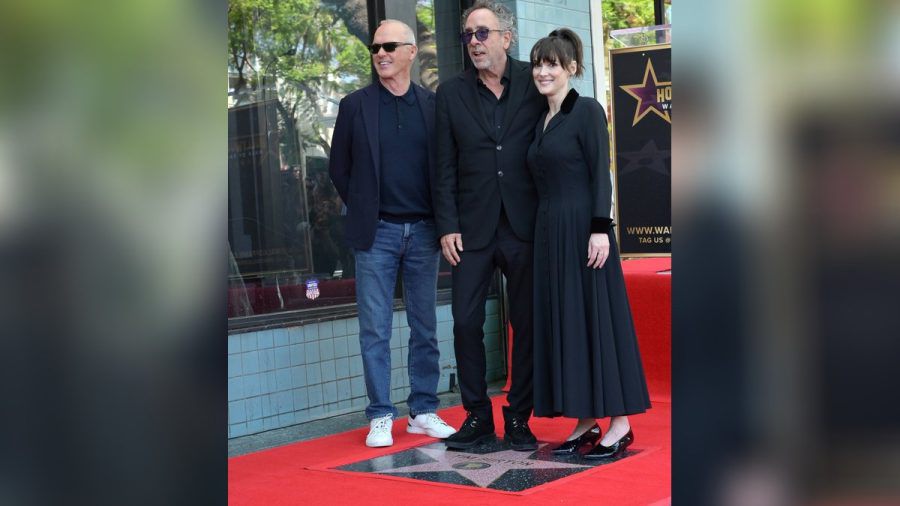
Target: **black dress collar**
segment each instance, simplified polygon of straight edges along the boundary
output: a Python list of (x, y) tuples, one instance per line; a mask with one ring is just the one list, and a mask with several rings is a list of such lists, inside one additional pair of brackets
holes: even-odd
[(560, 111), (564, 114), (569, 114), (572, 110), (577, 99), (580, 96), (574, 88), (568, 91), (568, 93), (561, 105)]
[(571, 113), (579, 96), (575, 89), (570, 89), (560, 107), (560, 111), (550, 119), (549, 123), (544, 126), (548, 111), (543, 115), (541, 120), (536, 127), (539, 131), (540, 139), (559, 124)]

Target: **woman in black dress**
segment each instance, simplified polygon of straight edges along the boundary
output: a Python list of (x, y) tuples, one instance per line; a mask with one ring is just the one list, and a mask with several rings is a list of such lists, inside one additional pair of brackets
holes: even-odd
[[(650, 404), (612, 225), (608, 137), (606, 115), (601, 105), (593, 98), (581, 97), (569, 85), (569, 78), (583, 74), (582, 43), (574, 32), (562, 27), (536, 43), (531, 52), (535, 86), (548, 100), (549, 110), (536, 127), (535, 138), (528, 152), (528, 165), (538, 187), (539, 203), (534, 246), (535, 341), (534, 356), (534, 415), (546, 417), (562, 416), (579, 419), (569, 439), (554, 450), (556, 454), (577, 454), (580, 447), (595, 444), (583, 457), (591, 459), (609, 459), (621, 455), (634, 438), (626, 415), (644, 412)], [(603, 438), (596, 420), (611, 417), (609, 428)]]

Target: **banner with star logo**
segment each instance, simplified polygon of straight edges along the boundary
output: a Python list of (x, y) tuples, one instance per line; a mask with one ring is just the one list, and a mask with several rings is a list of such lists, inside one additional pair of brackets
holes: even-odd
[(656, 45), (614, 49), (610, 51), (610, 65), (612, 100), (612, 166), (615, 185), (615, 218), (622, 257), (660, 256), (671, 255), (671, 131), (672, 119), (671, 44)]

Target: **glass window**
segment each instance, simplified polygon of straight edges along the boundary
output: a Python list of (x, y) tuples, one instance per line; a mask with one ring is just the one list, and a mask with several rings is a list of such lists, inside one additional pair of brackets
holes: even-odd
[[(343, 96), (372, 82), (371, 58), (366, 47), (371, 40), (370, 12), (378, 13), (380, 2), (344, 2), (296, 0), (230, 0), (228, 9), (227, 86), (228, 126), (228, 247), (229, 259), (228, 318), (248, 317), (327, 307), (346, 308), (355, 302), (354, 257), (343, 241), (344, 206), (328, 176), (328, 157), (338, 105)], [(388, 3), (384, 17), (398, 18), (416, 27), (419, 54), (412, 79), (433, 90), (440, 81), (438, 73), (451, 75), (462, 70), (460, 65), (438, 64), (438, 54), (452, 53), (454, 48), (441, 47), (441, 41), (455, 41), (459, 21), (458, 5), (443, 6), (436, 12), (433, 0), (400, 0)], [(442, 261), (439, 289), (449, 288), (450, 267)]]
[(416, 61), (418, 68), (418, 83), (435, 92), (439, 83), (439, 70), (436, 35), (435, 10), (433, 0), (416, 0), (416, 39), (418, 47), (418, 53)]
[(371, 81), (370, 61), (366, 46), (370, 38), (366, 7), (337, 9), (307, 1), (261, 2), (254, 0), (231, 0), (228, 15), (228, 161), (229, 199), (228, 234), (230, 259), (228, 317), (246, 316), (354, 302), (353, 255), (341, 242), (342, 204), (328, 176), (327, 168), (333, 124), (341, 97)]
[[(441, 39), (439, 45), (437, 33), (437, 24), (434, 0), (416, 0), (416, 38), (418, 49), (413, 79), (424, 87), (436, 92), (442, 76), (445, 78), (462, 71), (462, 65), (458, 62), (448, 65), (448, 53), (454, 51), (461, 52), (461, 47), (456, 36), (457, 29), (451, 30), (449, 40), (446, 31), (441, 32)], [(438, 290), (451, 289), (451, 267), (441, 255), (438, 282)], [(445, 3), (443, 12), (439, 10), (437, 14), (442, 17), (442, 26), (446, 26), (448, 20), (454, 28), (458, 25), (459, 11), (452, 8), (448, 9)], [(389, 17), (392, 12), (388, 11)]]

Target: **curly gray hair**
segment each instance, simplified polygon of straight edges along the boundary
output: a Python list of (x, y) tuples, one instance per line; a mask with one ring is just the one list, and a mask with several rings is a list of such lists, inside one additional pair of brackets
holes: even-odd
[(514, 13), (507, 7), (503, 4), (496, 1), (488, 0), (476, 0), (473, 5), (465, 10), (462, 15), (460, 26), (465, 26), (467, 19), (472, 12), (479, 9), (487, 9), (496, 15), (499, 21), (500, 29), (511, 32), (511, 45), (515, 45), (517, 39), (516, 18)]

